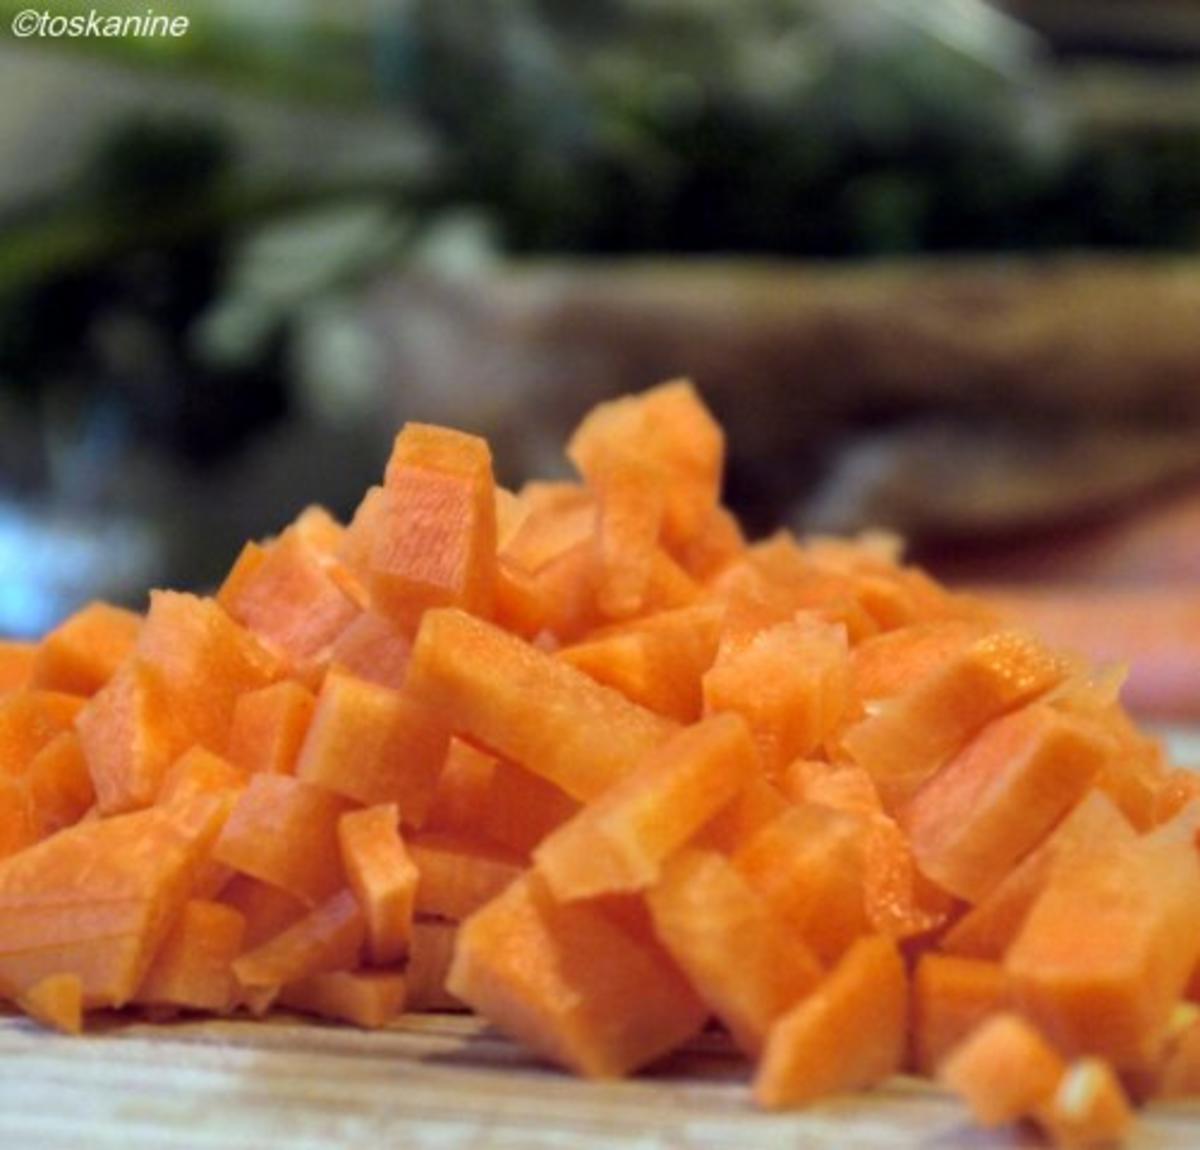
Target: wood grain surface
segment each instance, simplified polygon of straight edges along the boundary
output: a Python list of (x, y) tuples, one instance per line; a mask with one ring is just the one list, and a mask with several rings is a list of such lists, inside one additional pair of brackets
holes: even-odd
[[(84, 1039), (59, 1038), (18, 1017), (0, 1018), (0, 1146), (6, 1150), (219, 1148), (223, 1150), (321, 1150), (395, 1147), (401, 1150), (595, 1150), (599, 1148), (752, 1150), (796, 1147), (815, 1150), (886, 1150), (893, 1147), (988, 1150), (1041, 1145), (1031, 1133), (974, 1131), (958, 1103), (930, 1085), (899, 1077), (873, 1093), (830, 1101), (801, 1112), (777, 1116), (757, 1112), (750, 1106), (745, 1065), (718, 1036), (702, 1038), (646, 1076), (619, 1083), (584, 1083), (539, 1065), (507, 1041), (465, 1016), (428, 1015), (409, 1017), (390, 1031), (369, 1033), (308, 1023), (289, 1016), (258, 1022), (101, 1023)], [(1145, 1112), (1129, 1150), (1189, 1150), (1200, 1145), (1199, 1103), (1156, 1106)]]

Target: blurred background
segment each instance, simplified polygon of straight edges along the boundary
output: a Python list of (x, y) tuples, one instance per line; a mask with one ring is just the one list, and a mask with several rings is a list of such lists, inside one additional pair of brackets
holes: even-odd
[[(1189, 587), (1200, 573), (1200, 10), (1197, 0), (528, 0), (187, 0), (161, 9), (190, 16), (182, 38), (16, 39), (9, 27), (26, 0), (0, 0), (0, 635), (36, 635), (94, 595), (140, 605), (149, 585), (208, 586), (220, 579), (244, 539), (270, 533), (314, 500), (345, 516), (379, 473), (396, 427), (406, 418), (447, 421), (489, 435), (505, 482), (562, 471), (561, 441), (580, 413), (603, 396), (690, 374), (730, 431), (729, 500), (755, 532), (783, 523), (805, 532), (891, 527), (940, 575), (969, 582)], [(95, 0), (104, 14), (145, 8)]]

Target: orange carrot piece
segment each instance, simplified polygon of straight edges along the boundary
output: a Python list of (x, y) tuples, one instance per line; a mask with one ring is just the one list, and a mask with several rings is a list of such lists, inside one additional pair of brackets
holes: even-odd
[(175, 724), (167, 690), (158, 671), (139, 658), (130, 658), (81, 711), (76, 726), (102, 815), (109, 815), (149, 806), (158, 793), (165, 772), (185, 742)]
[(1133, 1111), (1120, 1081), (1109, 1064), (1098, 1058), (1080, 1058), (1068, 1066), (1051, 1098), (1035, 1112), (1035, 1119), (1059, 1147), (1078, 1147), (1115, 1146), (1121, 1144), (1130, 1131), (1134, 1118)]
[(706, 713), (733, 711), (745, 716), (757, 740), (769, 775), (780, 772), (792, 759), (812, 753), (833, 732), (847, 704), (849, 679), (847, 642), (842, 628), (810, 620), (779, 624), (763, 631), (743, 647), (719, 656), (702, 681)]
[(1052, 1097), (1066, 1068), (1063, 1058), (1029, 1022), (1015, 1013), (1001, 1012), (986, 1018), (942, 1061), (937, 1071), (937, 1079), (965, 1100), (977, 1122), (986, 1127), (994, 1127), (1031, 1115)]
[(528, 858), (539, 843), (550, 833), (563, 824), (579, 810), (580, 804), (555, 785), (523, 768), (497, 759), (481, 813), (480, 830), (490, 840), (517, 853), (523, 858)]
[(481, 620), (451, 609), (426, 613), (414, 647), (406, 685), (411, 694), (437, 710), (458, 730), (557, 785), (574, 798), (593, 798), (667, 737), (674, 725), (517, 638)]
[(331, 971), (313, 975), (283, 987), (277, 1001), (282, 1006), (335, 1021), (346, 1022), (364, 1029), (379, 1029), (385, 1027), (405, 1011), (406, 983), (404, 975), (395, 972), (375, 971)]
[(29, 789), (24, 780), (0, 776), (0, 860), (20, 852), (37, 843), (42, 836), (41, 820)]
[(189, 896), (195, 879), (225, 816), (218, 802), (208, 797), (76, 825), (0, 862), (0, 980), (23, 992), (50, 973), (73, 972), (81, 977), (85, 1007), (120, 1006), (131, 999), (172, 920)]
[(990, 723), (959, 754), (927, 780), (898, 815), (910, 839), (919, 868), (942, 887), (971, 902), (978, 902), (1081, 798), (1111, 752), (1111, 745), (1097, 725), (1062, 713), (1044, 704), (1033, 704)]
[(724, 455), (724, 435), (688, 380), (674, 380), (637, 395), (599, 404), (585, 417), (568, 442), (567, 453), (589, 482), (603, 490), (603, 474), (610, 459), (631, 456), (644, 460), (649, 482), (663, 495), (662, 526), (665, 535), (676, 545), (684, 545), (701, 533), (717, 505)]
[(769, 1109), (801, 1106), (823, 1096), (868, 1088), (899, 1071), (905, 1047), (908, 989), (903, 961), (892, 939), (874, 934), (857, 941), (820, 984), (773, 1025), (752, 1085), (756, 1102)]
[(414, 909), (420, 915), (431, 915), (456, 921), (466, 918), (502, 891), (522, 872), (522, 861), (518, 856), (492, 843), (439, 832), (420, 832), (407, 841), (408, 852), (418, 872)]
[(75, 731), (63, 731), (37, 753), (31, 762), (25, 778), (42, 837), (78, 822), (95, 801), (95, 792), (80, 740)]
[(1179, 1033), (1172, 1035), (1162, 1063), (1158, 1070), (1153, 1092), (1156, 1097), (1165, 1099), (1194, 1097), (1200, 1094), (1200, 1016), (1195, 1015), (1195, 1008), (1190, 1004), (1178, 1009), (1186, 1012), (1189, 1019)]
[(237, 912), (242, 918), (244, 925), (243, 950), (252, 950), (278, 935), (304, 917), (309, 909), (302, 900), (282, 889), (247, 875), (235, 874), (220, 891), (217, 901)]
[(256, 774), (252, 778), (235, 805), (213, 850), (213, 859), (242, 873), (276, 885), (312, 907), (326, 900), (344, 885), (337, 829), (339, 817), (352, 807), (347, 800), (322, 788), (287, 776)]
[(668, 539), (667, 545), (684, 570), (701, 583), (707, 583), (744, 554), (746, 544), (744, 536), (736, 517), (723, 507), (717, 506), (706, 516), (693, 537), (683, 543)]
[(312, 692), (298, 682), (285, 680), (239, 696), (234, 706), (226, 754), (228, 759), (248, 774), (258, 772), (281, 774), (294, 774), (297, 757), (314, 712), (315, 702)]
[(249, 989), (280, 987), (318, 974), (357, 967), (365, 935), (364, 915), (350, 890), (342, 890), (277, 936), (235, 959), (232, 971), (241, 986)]
[(0, 695), (0, 777), (20, 777), (26, 774), (35, 756), (54, 739), (71, 725), (71, 716), (62, 712), (57, 695), (45, 691), (27, 689)]
[(386, 617), (372, 610), (365, 610), (347, 626), (336, 639), (331, 650), (330, 670), (343, 672), (392, 689), (398, 689), (404, 681), (411, 652), (411, 640)]
[(46, 636), (39, 645), (30, 676), (31, 685), (86, 696), (92, 695), (109, 680), (133, 648), (142, 620), (137, 613), (102, 602), (93, 602), (75, 613)]
[(1061, 855), (1004, 959), (1017, 1004), (1065, 1054), (1106, 1056), (1117, 1069), (1149, 1063), (1161, 1046), (1171, 1014), (1200, 955), (1200, 861), (1191, 839), (1142, 837), (1129, 843), (1097, 843), (1064, 859)]
[(461, 1011), (466, 1009), (465, 1004), (446, 989), (445, 984), (453, 959), (460, 924), (443, 920), (417, 920), (413, 924), (405, 976), (407, 987), (407, 1009), (413, 1011)]
[(866, 901), (866, 830), (861, 817), (812, 803), (792, 808), (760, 829), (736, 854), (733, 861), (744, 878), (759, 893), (771, 911), (827, 962), (834, 960), (858, 937), (871, 932)]
[(424, 823), (424, 829), (474, 835), (480, 835), (495, 772), (499, 760), (458, 737), (451, 737), (446, 755)]
[(394, 803), (345, 813), (338, 822), (338, 833), (343, 866), (348, 882), (364, 913), (367, 938), (367, 951), (371, 964), (380, 966), (399, 961), (407, 951), (411, 931), (419, 871), (407, 852), (399, 832), (399, 813)]
[(295, 528), (290, 528), (268, 545), (251, 573), (222, 589), (218, 600), (229, 616), (286, 659), (295, 673), (303, 674), (326, 663), (335, 640), (360, 612), (358, 606), (330, 573), (321, 553)]
[(1136, 833), (1108, 796), (1094, 790), (1078, 803), (1041, 844), (1027, 855), (979, 902), (958, 919), (940, 939), (940, 947), (950, 953), (974, 958), (1000, 959), (1015, 938), (1029, 910), (1044, 887), (1055, 861), (1060, 855), (1067, 859), (1076, 851), (1085, 850), (1093, 843), (1107, 843), (1113, 846), (1133, 841)]
[(1008, 1009), (1010, 1002), (1007, 974), (999, 962), (973, 959), (928, 952), (919, 957), (912, 980), (912, 1016), (911, 1039), (913, 1062), (918, 1073), (931, 1077), (949, 1053), (971, 1034), (984, 1019)]
[(326, 677), (295, 767), (297, 777), (364, 804), (397, 803), (405, 825), (422, 825), (447, 751), (449, 732), (432, 710), (407, 694), (338, 673)]
[(204, 795), (224, 795), (231, 805), (246, 784), (247, 778), (241, 769), (222, 757), (200, 747), (193, 747), (168, 768), (159, 791), (157, 802), (162, 803)]
[(245, 921), (237, 911), (224, 904), (193, 898), (186, 903), (156, 953), (134, 997), (136, 1003), (226, 1013), (232, 1009), (236, 1002), (237, 988), (231, 964), (243, 950)]
[(154, 591), (135, 649), (139, 657), (158, 673), (180, 736), (179, 751), (197, 742), (220, 754), (225, 750), (235, 702), (242, 693), (264, 687), (284, 676), (285, 664), (246, 629), (235, 623), (216, 601), (171, 591)]
[(680, 731), (549, 836), (533, 851), (536, 864), (555, 897), (562, 901), (614, 892), (640, 890), (654, 882), (664, 861), (685, 844), (758, 773), (758, 758), (748, 725), (737, 715), (718, 715)]
[(646, 895), (656, 935), (686, 975), (693, 988), (725, 1026), (742, 1049), (752, 1056), (760, 1053), (771, 1025), (819, 982), (822, 968), (807, 947), (750, 887), (725, 858), (715, 852), (686, 849), (666, 863), (661, 877)]
[(937, 672), (939, 668), (955, 658), (972, 643), (984, 637), (990, 628), (977, 620), (947, 619), (913, 624), (872, 636), (855, 646), (850, 654), (851, 694), (861, 705), (897, 696)]
[(1069, 668), (1064, 660), (1048, 651), (1040, 642), (1020, 632), (994, 632), (964, 648), (955, 658), (907, 690), (883, 702), (878, 709), (849, 730), (842, 741), (846, 752), (872, 775), (888, 808), (893, 810), (910, 798), (917, 788), (971, 739), (988, 722), (1044, 693), (1064, 679)]
[(347, 531), (341, 555), (363, 576), (376, 609), (391, 618), (401, 629), (411, 634), (426, 608), (455, 605), (480, 614), (489, 614), (494, 593), (496, 554), (495, 501), (490, 452), (483, 440), (457, 432), (411, 423), (397, 437), (383, 486), (371, 489)]
[(48, 975), (17, 997), (16, 1004), (25, 1014), (45, 1027), (70, 1035), (80, 1035), (83, 1030), (83, 985), (78, 973), (60, 973)]
[(703, 706), (701, 679), (716, 658), (724, 610), (716, 604), (702, 604), (660, 612), (593, 636), (558, 653), (558, 657), (585, 672), (595, 680), (619, 690), (628, 699), (655, 712), (684, 723), (699, 720)]
[(37, 646), (35, 642), (0, 638), (0, 692), (14, 691), (28, 686), (33, 665), (37, 652)]
[(462, 924), (446, 988), (497, 1027), (543, 1057), (591, 1078), (613, 1078), (628, 1074), (672, 1050), (702, 1027), (707, 1011), (665, 955), (651, 943), (630, 935), (600, 910), (581, 903), (556, 904), (536, 875), (529, 872)]

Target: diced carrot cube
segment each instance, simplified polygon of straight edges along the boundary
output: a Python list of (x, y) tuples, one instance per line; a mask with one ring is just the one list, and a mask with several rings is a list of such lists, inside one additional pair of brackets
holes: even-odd
[(409, 692), (441, 713), (460, 732), (552, 782), (577, 799), (588, 799), (597, 795), (669, 735), (674, 725), (497, 627), (459, 611), (443, 610), (427, 612), (417, 637), (406, 683)]
[(284, 931), (306, 915), (308, 908), (305, 902), (281, 888), (243, 874), (234, 874), (219, 893), (218, 900), (238, 913), (244, 922), (243, 950), (252, 950)]
[(398, 810), (394, 805), (384, 805), (345, 813), (339, 820), (338, 831), (343, 867), (349, 884), (363, 911), (366, 927), (368, 956), (372, 964), (381, 966), (399, 961), (407, 951), (411, 931), (419, 871), (409, 856), (399, 832)]
[(37, 644), (30, 641), (0, 638), (0, 692), (5, 692), (18, 690), (29, 685), (30, 677), (37, 652)]
[(223, 589), (218, 601), (233, 619), (283, 656), (296, 673), (303, 674), (326, 663), (335, 640), (360, 612), (358, 606), (333, 577), (322, 556), (294, 527), (266, 546), (260, 560), (245, 578)]
[(71, 1035), (80, 1035), (83, 1029), (83, 984), (78, 973), (69, 972), (48, 975), (17, 997), (17, 1005), (25, 1014), (47, 1027)]
[(926, 781), (899, 814), (919, 867), (940, 886), (969, 901), (978, 903), (1083, 795), (1111, 752), (1111, 744), (1097, 726), (1043, 705), (1034, 704), (991, 722), (955, 757)]
[(239, 984), (247, 988), (273, 988), (300, 981), (313, 975), (356, 967), (365, 937), (364, 915), (350, 890), (343, 890), (326, 901), (280, 934), (236, 959), (233, 964), (233, 972)]
[(212, 853), (215, 861), (279, 887), (312, 907), (326, 900), (344, 885), (337, 828), (339, 819), (353, 804), (326, 789), (287, 776), (258, 774), (253, 776), (233, 809)]
[(446, 753), (450, 733), (432, 710), (406, 693), (392, 690), (344, 674), (327, 675), (296, 764), (296, 777), (365, 804), (397, 803), (405, 825), (419, 826), (424, 820)]
[(349, 1023), (365, 1029), (380, 1029), (396, 1019), (405, 1009), (406, 991), (406, 976), (395, 972), (373, 971), (333, 971), (314, 975), (286, 985), (277, 998), (280, 1005), (323, 1018)]
[(135, 645), (142, 618), (136, 613), (102, 602), (94, 602), (78, 611), (46, 636), (39, 645), (30, 676), (31, 685), (82, 695), (92, 695), (110, 679)]
[(45, 836), (77, 822), (95, 801), (95, 791), (78, 734), (74, 731), (63, 731), (37, 753), (31, 762), (26, 777), (27, 788), (38, 820), (41, 835)]
[(1053, 1095), (1036, 1113), (1036, 1120), (1048, 1133), (1056, 1145), (1066, 1147), (1115, 1146), (1121, 1144), (1130, 1131), (1134, 1118), (1133, 1111), (1120, 1081), (1109, 1064), (1098, 1058), (1081, 1058), (1071, 1063), (1063, 1074)]
[(658, 948), (625, 932), (600, 910), (583, 904), (557, 904), (534, 873), (523, 876), (461, 925), (454, 960), (447, 982), (448, 990), (500, 1029), (542, 1056), (593, 1079), (624, 1076), (669, 1052), (700, 1029), (707, 1012), (669, 960)]
[(846, 637), (842, 628), (811, 621), (782, 623), (762, 632), (742, 648), (720, 656), (702, 680), (706, 712), (735, 711), (746, 718), (759, 744), (769, 774), (779, 773), (793, 759), (812, 753), (833, 732), (847, 704), (849, 676)]
[(446, 989), (445, 984), (453, 959), (460, 924), (444, 920), (418, 920), (413, 923), (408, 959), (405, 969), (407, 988), (407, 1009), (414, 1011), (461, 1011), (466, 1009), (465, 1004)]
[(187, 902), (160, 946), (134, 998), (137, 1003), (225, 1013), (234, 1007), (237, 989), (231, 965), (242, 951), (246, 922), (236, 910), (217, 902), (194, 899)]
[(754, 1096), (761, 1105), (771, 1109), (799, 1106), (826, 1095), (867, 1088), (893, 1075), (900, 1067), (904, 1052), (907, 1015), (907, 984), (903, 961), (892, 939), (874, 934), (857, 941), (821, 983), (772, 1026), (754, 1081)]
[(1200, 861), (1192, 841), (1146, 837), (1127, 843), (1097, 843), (1058, 860), (1004, 959), (1017, 1005), (1068, 1055), (1097, 1055), (1108, 1059), (1119, 1069), (1151, 1060), (1163, 1041), (1173, 1007), (1180, 998), (1200, 954)]
[(1064, 1059), (1028, 1021), (1014, 1013), (1002, 1012), (986, 1018), (940, 1063), (937, 1078), (965, 1100), (976, 1120), (985, 1127), (993, 1127), (1031, 1115), (1053, 1096), (1065, 1069)]
[(1001, 963), (928, 952), (921, 956), (916, 966), (912, 983), (912, 1053), (916, 1070), (923, 1075), (932, 1076), (945, 1057), (966, 1038), (988, 1016), (1002, 1012), (1010, 1006), (1008, 980)]
[(422, 832), (411, 837), (406, 845), (418, 873), (414, 910), (418, 913), (459, 921), (469, 916), (506, 888), (522, 872), (522, 859), (503, 848), (485, 841), (436, 832)]
[(661, 879), (648, 892), (647, 899), (657, 936), (684, 972), (692, 986), (747, 1054), (759, 1054), (771, 1025), (819, 982), (822, 968), (805, 944), (746, 882), (724, 857), (714, 852), (689, 849), (680, 852), (665, 865)]
[(872, 775), (889, 810), (896, 810), (929, 777), (963, 747), (986, 723), (1048, 691), (1067, 676), (1068, 664), (1034, 639), (1021, 633), (1000, 631), (988, 635), (964, 648), (957, 656), (903, 692), (892, 697), (847, 732), (842, 741), (846, 752)]
[(411, 639), (386, 617), (372, 610), (365, 610), (345, 628), (334, 642), (331, 654), (330, 670), (343, 672), (392, 689), (398, 689), (404, 681), (411, 652)]
[(315, 706), (313, 693), (297, 681), (285, 680), (241, 695), (234, 705), (226, 754), (229, 760), (248, 774), (258, 772), (282, 774), (293, 774), (300, 748), (309, 727)]
[(663, 862), (683, 846), (728, 802), (758, 774), (758, 757), (747, 725), (736, 715), (719, 715), (680, 731), (554, 832), (533, 851), (536, 864), (556, 898), (562, 901), (605, 893), (643, 889), (656, 880)]
[(481, 834), (493, 780), (499, 760), (458, 737), (451, 737), (445, 759), (424, 823), (425, 829), (473, 835)]

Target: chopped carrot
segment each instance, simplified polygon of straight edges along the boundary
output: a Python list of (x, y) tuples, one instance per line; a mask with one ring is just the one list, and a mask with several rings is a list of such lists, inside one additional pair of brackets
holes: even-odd
[(1149, 1061), (1162, 1043), (1171, 1014), (1200, 955), (1200, 860), (1191, 841), (1143, 838), (1127, 843), (1100, 842), (1055, 860), (1049, 878), (1004, 957), (1016, 1004), (1068, 1055), (1100, 1055), (1119, 1069)]
[(78, 734), (71, 729), (60, 733), (37, 753), (30, 763), (26, 778), (28, 793), (39, 822), (40, 838), (79, 821), (95, 801), (95, 791)]
[(945, 1057), (987, 1017), (1002, 1012), (1010, 1005), (1007, 973), (999, 962), (928, 952), (919, 957), (912, 979), (912, 1053), (916, 1070), (923, 1075), (932, 1076)]
[(305, 916), (308, 909), (305, 902), (281, 888), (247, 875), (234, 874), (219, 892), (217, 901), (237, 912), (244, 922), (243, 949), (252, 950), (284, 931)]
[(186, 741), (178, 731), (166, 688), (158, 670), (136, 656), (128, 661), (82, 710), (76, 724), (101, 814), (111, 815), (147, 806), (157, 795), (166, 770)]
[(821, 976), (821, 966), (803, 941), (744, 880), (725, 858), (714, 852), (690, 849), (680, 852), (664, 866), (663, 875), (647, 894), (656, 934), (709, 1008), (728, 1028), (735, 1040), (750, 1056), (760, 1053), (772, 1024), (817, 984)]
[(414, 1011), (430, 1012), (439, 1011), (460, 1011), (466, 1009), (465, 1004), (446, 989), (445, 985), (456, 947), (459, 924), (444, 920), (417, 920), (413, 924), (405, 976), (407, 987), (407, 1009)]
[(1031, 1115), (1053, 1097), (1065, 1069), (1064, 1059), (1029, 1022), (1013, 1012), (1000, 1012), (985, 1019), (938, 1065), (937, 1078), (965, 1100), (976, 1120), (983, 1126), (993, 1127)]
[(193, 880), (218, 831), (224, 813), (216, 800), (205, 797), (120, 816), (77, 824), (0, 862), (0, 979), (23, 993), (49, 974), (73, 972), (81, 977), (85, 1007), (120, 1006), (131, 999), (171, 922), (189, 896)]
[(406, 685), (411, 694), (434, 708), (460, 732), (555, 783), (574, 798), (591, 799), (666, 738), (675, 725), (625, 699), (621, 695), (486, 622), (453, 610), (439, 610), (426, 613), (415, 643)]
[(287, 776), (254, 774), (234, 807), (213, 850), (212, 858), (239, 872), (276, 885), (313, 908), (344, 886), (338, 839), (338, 819), (352, 806), (347, 800), (324, 789)]
[(312, 718), (315, 702), (312, 692), (294, 680), (284, 680), (278, 683), (241, 694), (234, 704), (226, 754), (229, 760), (248, 774), (256, 772), (294, 774), (297, 757)]
[(749, 728), (737, 715), (718, 715), (680, 731), (648, 756), (579, 813), (549, 835), (533, 850), (535, 862), (556, 898), (564, 901), (606, 893), (643, 889), (655, 881), (663, 862), (697, 833), (758, 772), (758, 759)]
[(745, 880), (763, 897), (773, 914), (804, 939), (825, 962), (835, 960), (857, 937), (871, 932), (866, 899), (866, 833), (861, 817), (815, 804), (803, 804), (790, 809), (761, 828), (733, 857)]
[(947, 663), (881, 705), (847, 733), (842, 743), (852, 758), (870, 772), (891, 810), (900, 805), (929, 777), (964, 746), (988, 722), (1047, 691), (1065, 678), (1069, 666), (1036, 640), (1019, 632), (994, 632), (966, 647)]
[(163, 803), (204, 794), (226, 795), (232, 803), (248, 781), (241, 769), (220, 756), (197, 746), (186, 752), (166, 771), (156, 802)]
[(27, 641), (0, 638), (0, 692), (14, 691), (29, 685), (33, 665), (37, 655), (37, 644)]
[(771, 1109), (800, 1106), (823, 1095), (868, 1088), (898, 1071), (904, 1054), (907, 1014), (907, 984), (903, 962), (893, 940), (874, 934), (856, 942), (821, 983), (772, 1025), (754, 1080), (754, 1096), (761, 1105)]
[(35, 756), (60, 734), (70, 726), (70, 718), (59, 713), (54, 697), (48, 692), (29, 689), (0, 695), (0, 777), (17, 777), (26, 775)]
[(361, 909), (350, 891), (344, 889), (278, 935), (236, 959), (231, 966), (239, 985), (248, 988), (275, 988), (326, 972), (356, 968), (365, 937), (365, 926)]
[(619, 1077), (664, 1055), (701, 1028), (708, 1012), (678, 971), (657, 947), (627, 933), (600, 910), (581, 903), (557, 904), (534, 872), (518, 879), (461, 925), (447, 985), (450, 992), (541, 1056), (591, 1078)]
[(1036, 703), (990, 723), (964, 749), (925, 783), (899, 814), (921, 870), (945, 889), (976, 903), (1078, 802), (1107, 759), (1111, 746), (1100, 727)]
[(236, 910), (217, 902), (194, 899), (186, 903), (164, 939), (134, 997), (134, 1002), (221, 1013), (229, 1012), (235, 1004), (237, 990), (231, 965), (242, 951), (246, 922)]
[(702, 682), (706, 712), (734, 711), (745, 716), (759, 744), (768, 772), (777, 775), (790, 761), (815, 751), (833, 731), (847, 704), (849, 678), (845, 632), (840, 627), (807, 620), (776, 624), (727, 655), (721, 654)]
[(474, 835), (480, 834), (498, 761), (495, 757), (456, 737), (451, 737), (424, 824), (426, 829)]
[(329, 571), (320, 552), (294, 527), (266, 546), (253, 571), (221, 591), (219, 602), (232, 618), (285, 658), (299, 675), (304, 676), (327, 661), (334, 642), (359, 613), (359, 608)]
[(171, 714), (180, 734), (179, 750), (198, 742), (221, 754), (226, 746), (234, 706), (240, 694), (272, 683), (285, 675), (286, 665), (247, 630), (235, 623), (216, 601), (177, 592), (157, 591), (151, 593), (150, 607), (135, 647), (138, 657), (160, 677)]
[(580, 809), (580, 804), (555, 785), (523, 768), (498, 759), (495, 764), (480, 815), (479, 825), (481, 833), (492, 841), (517, 853), (524, 859), (528, 859), (537, 845), (551, 832), (563, 824)]
[(1112, 1067), (1101, 1059), (1088, 1057), (1076, 1060), (1068, 1066), (1052, 1096), (1035, 1114), (1036, 1121), (1050, 1134), (1056, 1145), (1067, 1147), (1113, 1146), (1119, 1144), (1131, 1130), (1133, 1113), (1124, 1090)]
[(339, 970), (312, 975), (284, 986), (277, 1000), (282, 1006), (336, 1021), (348, 1022), (365, 1029), (380, 1029), (396, 1019), (405, 1009), (406, 983), (404, 976), (395, 972), (375, 971), (345, 971)]
[(16, 998), (17, 1005), (26, 1015), (45, 1026), (65, 1034), (78, 1035), (82, 1033), (84, 1008), (83, 985), (80, 976), (76, 973), (49, 974)]
[(466, 918), (506, 888), (522, 872), (522, 860), (514, 854), (489, 842), (435, 832), (423, 832), (411, 837), (406, 845), (418, 873), (414, 909), (420, 915), (430, 915), (457, 921)]
[(332, 646), (330, 669), (343, 672), (385, 687), (399, 689), (405, 677), (411, 650), (411, 639), (386, 617), (372, 610), (362, 611), (339, 635)]
[(136, 643), (141, 618), (136, 613), (101, 602), (93, 602), (74, 614), (45, 637), (38, 647), (29, 678), (30, 685), (82, 695), (94, 695), (113, 675)]
[(431, 709), (404, 692), (392, 690), (344, 674), (327, 675), (297, 760), (296, 777), (364, 804), (397, 803), (405, 824), (419, 827), (423, 823), (445, 756), (450, 732)]
[(419, 873), (400, 838), (398, 809), (392, 804), (344, 813), (339, 820), (338, 833), (344, 872), (365, 916), (368, 955), (372, 964), (382, 966), (398, 961), (408, 951)]

